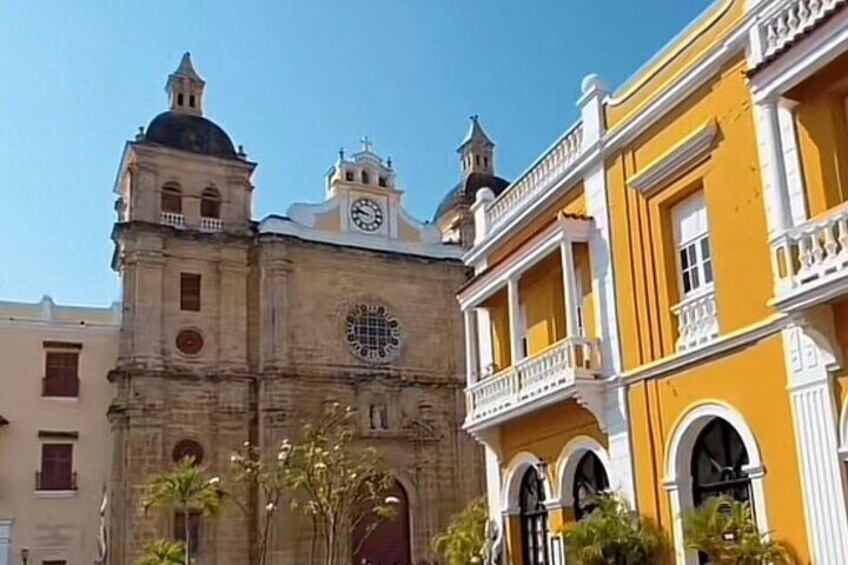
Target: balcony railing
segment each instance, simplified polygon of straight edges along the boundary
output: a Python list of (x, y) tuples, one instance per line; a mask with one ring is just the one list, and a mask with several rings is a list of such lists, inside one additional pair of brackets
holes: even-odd
[(201, 231), (206, 232), (212, 233), (217, 232), (221, 232), (223, 228), (223, 221), (217, 218), (205, 217), (201, 217), (201, 222), (200, 227)]
[(69, 475), (61, 476), (50, 474), (44, 474), (40, 471), (35, 471), (35, 490), (40, 491), (74, 491), (78, 490), (77, 483), (77, 473), (73, 472)]
[(489, 231), (503, 222), (517, 209), (523, 204), (536, 196), (555, 179), (561, 175), (566, 169), (581, 153), (583, 134), (582, 123), (572, 129), (541, 158), (534, 166), (505, 190), (490, 206), (486, 212)]
[(779, 298), (792, 294), (819, 287), (827, 283), (848, 275), (848, 206), (843, 205), (835, 209), (823, 217), (813, 219), (793, 228), (772, 241), (772, 245), (777, 272), (777, 281), (776, 290)]
[(681, 352), (691, 350), (705, 345), (718, 337), (719, 331), (715, 298), (715, 292), (712, 290), (689, 297), (672, 307), (672, 313), (676, 316), (678, 323), (678, 338), (676, 344), (677, 350)]
[(180, 213), (166, 212), (160, 212), (160, 223), (174, 227), (178, 229), (183, 229), (185, 226), (185, 220), (184, 215)]
[(760, 25), (765, 40), (764, 57), (769, 57), (800, 36), (811, 27), (848, 0), (787, 0), (777, 3), (771, 14), (766, 16)]
[(522, 407), (537, 399), (563, 391), (573, 386), (580, 380), (594, 380), (600, 371), (600, 352), (597, 340), (586, 338), (567, 338), (536, 354), (519, 362), (515, 365), (483, 379), (466, 389), (467, 407), (467, 424), (473, 424), (478, 421), (505, 413)]

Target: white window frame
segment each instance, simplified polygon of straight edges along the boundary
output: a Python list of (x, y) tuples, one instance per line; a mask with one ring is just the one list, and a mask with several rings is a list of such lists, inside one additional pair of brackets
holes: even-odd
[[(674, 234), (674, 243), (677, 280), (681, 300), (707, 293), (714, 289), (715, 279), (713, 260), (714, 255), (709, 236), (709, 224), (703, 191), (700, 191), (675, 205), (672, 210), (672, 218)], [(687, 292), (685, 283), (684, 270), (681, 258), (681, 253), (684, 249), (691, 250), (694, 257), (694, 261), (688, 271), (697, 280), (697, 286), (692, 285), (693, 277), (689, 278), (691, 287)], [(704, 258), (704, 243), (709, 253), (709, 258)]]

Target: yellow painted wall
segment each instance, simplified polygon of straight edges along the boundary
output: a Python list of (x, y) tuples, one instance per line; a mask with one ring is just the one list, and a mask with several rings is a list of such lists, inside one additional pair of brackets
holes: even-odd
[(519, 285), (519, 295), (523, 304), (527, 329), (528, 353), (532, 355), (565, 337), (565, 329), (562, 270), (558, 250), (557, 250), (522, 276)]
[(493, 361), (497, 370), (511, 366), (510, 326), (509, 321), (508, 301), (507, 290), (503, 289), (486, 301), (482, 306), (489, 309), (491, 319), (493, 356)]
[[(549, 481), (554, 485), (558, 485), (560, 480), (556, 473), (557, 462), (563, 450), (570, 441), (580, 436), (590, 436), (606, 448), (607, 438), (600, 429), (593, 415), (573, 401), (569, 400), (538, 411), (513, 421), (501, 428), (501, 444), (504, 462), (508, 466), (515, 456), (523, 452), (529, 452), (548, 462)], [(508, 562), (515, 565), (522, 563), (521, 548), (520, 523), (515, 516), (515, 524), (510, 520), (509, 537), (507, 541)], [(549, 515), (549, 528), (556, 528), (561, 524), (564, 516), (570, 516), (570, 512), (562, 510), (550, 510)], [(508, 467), (504, 466), (502, 475), (507, 476)]]
[[(607, 171), (618, 304), (622, 336), (624, 366), (629, 369), (674, 353), (678, 322), (670, 309), (680, 298), (671, 219), (671, 207), (698, 190), (704, 190), (709, 221), (720, 332), (729, 333), (759, 321), (773, 313), (767, 303), (772, 293), (772, 280), (756, 140), (750, 99), (744, 77), (745, 61), (741, 54), (714, 78), (609, 162)], [(719, 129), (715, 145), (706, 160), (675, 177), (647, 196), (629, 187), (628, 181), (656, 159), (711, 121), (715, 121)]]
[(805, 563), (809, 560), (791, 410), (786, 388), (787, 378), (783, 364), (782, 340), (779, 334), (739, 352), (690, 368), (671, 377), (632, 384), (629, 391), (630, 414), (633, 422), (632, 433), (637, 499), (640, 512), (653, 518), (666, 529), (671, 530), (670, 500), (662, 485), (665, 475), (667, 456), (666, 450), (677, 422), (691, 407), (709, 400), (715, 400), (729, 404), (742, 414), (756, 437), (766, 471), (765, 494), (769, 526), (777, 539), (788, 544)]
[(338, 210), (333, 210), (324, 214), (316, 215), (315, 224), (316, 229), (337, 232), (341, 230), (341, 225)]

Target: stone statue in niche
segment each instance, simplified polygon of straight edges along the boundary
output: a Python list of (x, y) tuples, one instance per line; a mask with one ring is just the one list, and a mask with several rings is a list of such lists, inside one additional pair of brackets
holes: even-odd
[(387, 410), (385, 404), (372, 404), (369, 409), (370, 423), (370, 428), (373, 430), (384, 430), (388, 429), (388, 425)]

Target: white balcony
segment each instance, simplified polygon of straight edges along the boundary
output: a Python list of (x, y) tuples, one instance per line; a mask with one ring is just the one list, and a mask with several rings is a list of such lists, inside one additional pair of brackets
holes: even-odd
[(185, 220), (184, 215), (180, 213), (166, 212), (160, 212), (160, 223), (174, 227), (178, 229), (185, 229)]
[(714, 289), (709, 290), (689, 297), (672, 307), (672, 313), (676, 316), (678, 323), (678, 336), (676, 347), (678, 352), (688, 351), (706, 345), (718, 337), (719, 331)]
[(489, 232), (494, 229), (539, 194), (564, 173), (570, 164), (582, 153), (583, 143), (583, 129), (581, 123), (568, 132), (522, 176), (508, 187), (486, 210), (487, 224)]
[(476, 429), (495, 424), (545, 405), (572, 397), (581, 402), (588, 400), (587, 396), (595, 397), (601, 382), (596, 380), (600, 372), (600, 353), (598, 341), (594, 339), (575, 337), (562, 340), (506, 369), (484, 378), (466, 389), (467, 409), (466, 428)]
[(764, 38), (763, 55), (765, 59), (770, 57), (797, 39), (848, 0), (782, 0), (774, 3), (767, 9), (759, 23), (761, 36)]
[(205, 217), (201, 217), (200, 231), (210, 233), (221, 232), (223, 229), (223, 221), (217, 218)]
[(815, 218), (793, 228), (772, 241), (776, 278), (775, 292), (778, 305), (809, 304), (824, 301), (845, 290), (843, 286), (848, 282), (848, 205), (843, 205), (818, 218)]

